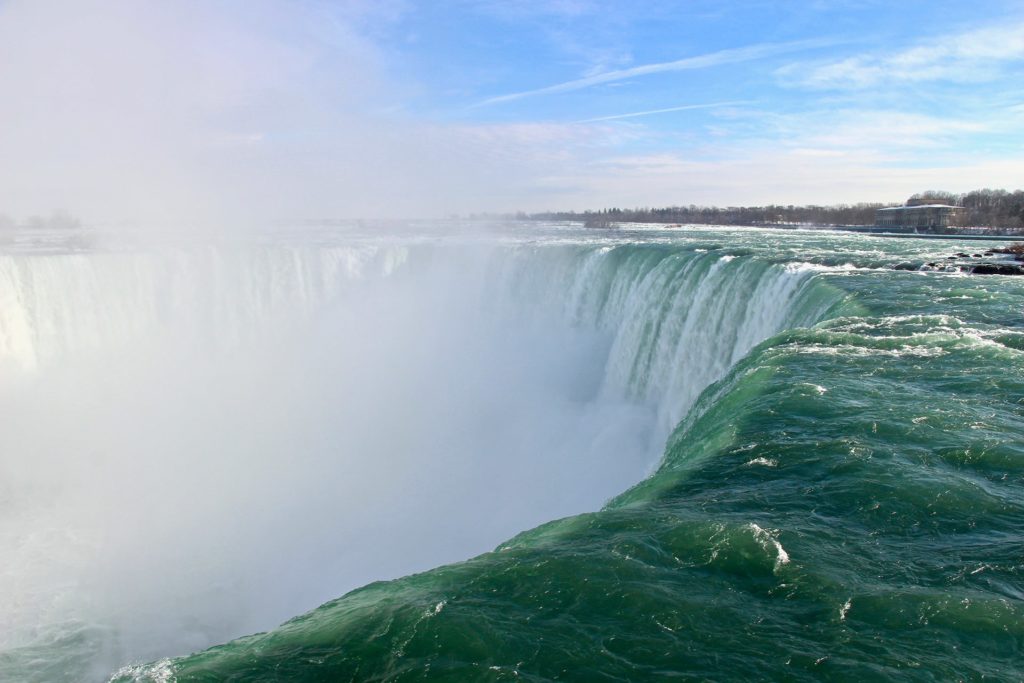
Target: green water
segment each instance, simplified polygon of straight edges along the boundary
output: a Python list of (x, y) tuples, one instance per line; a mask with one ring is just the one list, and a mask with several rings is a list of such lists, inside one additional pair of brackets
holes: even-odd
[(124, 670), (112, 680), (239, 681), (527, 680), (619, 681), (680, 678), (686, 680), (1020, 680), (1024, 673), (1024, 280), (892, 270), (897, 263), (922, 264), (977, 244), (813, 233), (645, 230), (575, 238), (628, 256), (629, 250), (715, 250), (752, 261), (815, 269), (812, 286), (833, 303), (818, 324), (784, 331), (756, 347), (705, 393), (672, 434), (657, 472), (597, 512), (550, 522), (469, 561), (358, 589), (272, 630), (186, 657)]
[[(1024, 278), (899, 270), (991, 244), (812, 232), (635, 229), (599, 233), (552, 225), (509, 239), (518, 256), (498, 280), (524, 301), (567, 297), (564, 313), (579, 325), (614, 324), (631, 331), (618, 374), (626, 392), (643, 401), (657, 395), (667, 406), (686, 386), (664, 380), (681, 350), (663, 342), (667, 337), (744, 350), (740, 357), (703, 351), (679, 366), (692, 374), (696, 365), (725, 364), (672, 430), (658, 469), (599, 511), (547, 522), (476, 558), (399, 579), (369, 584), (271, 630), (186, 656), (121, 669), (111, 681), (481, 681), (784, 680), (1022, 680), (1024, 669)], [(786, 328), (749, 350), (741, 338), (771, 306), (783, 310)], [(801, 275), (774, 299), (756, 288), (784, 282), (783, 271)], [(59, 642), (36, 656), (62, 664)]]

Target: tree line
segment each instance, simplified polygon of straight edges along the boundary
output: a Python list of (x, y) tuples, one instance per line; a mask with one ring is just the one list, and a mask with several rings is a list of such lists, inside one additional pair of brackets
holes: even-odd
[[(874, 225), (876, 209), (894, 205), (878, 203), (858, 203), (854, 204), (796, 206), (792, 205), (775, 205), (744, 207), (678, 206), (659, 208), (610, 208), (594, 211), (547, 212), (531, 214), (519, 214), (520, 218), (561, 221), (580, 221), (591, 227), (602, 227), (621, 222), (740, 225), (786, 225), (865, 226)], [(1005, 190), (980, 189), (962, 194), (932, 191), (915, 194), (909, 200), (927, 200), (960, 206), (965, 209), (963, 225), (1005, 229), (1024, 229), (1024, 190), (1009, 192)]]
[(956, 198), (957, 205), (962, 206), (966, 209), (965, 225), (976, 225), (1000, 228), (1024, 228), (1024, 191), (1020, 190), (1013, 191), (984, 189), (969, 192)]

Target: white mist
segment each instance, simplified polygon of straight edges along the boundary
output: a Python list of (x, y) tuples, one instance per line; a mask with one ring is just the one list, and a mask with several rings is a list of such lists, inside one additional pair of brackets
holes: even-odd
[(554, 301), (514, 302), (514, 292), (494, 292), (485, 250), (422, 249), (409, 261), (407, 248), (257, 249), (241, 253), (202, 249), (143, 253), (10, 257), (3, 275), (21, 290), (2, 312), (4, 349), (0, 441), (0, 533), (6, 564), (0, 579), (1, 646), (16, 662), (52, 645), (69, 658), (70, 680), (101, 677), (125, 662), (181, 654), (276, 624), (371, 580), (390, 578), (479, 554), (519, 531), (550, 519), (595, 508), (644, 474), (656, 458), (653, 409), (600, 396), (609, 333), (570, 325)]

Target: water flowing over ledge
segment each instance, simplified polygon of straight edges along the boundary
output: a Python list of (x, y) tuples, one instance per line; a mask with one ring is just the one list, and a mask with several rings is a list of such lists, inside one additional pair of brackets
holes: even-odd
[[(393, 577), (477, 554), (527, 527), (590, 510), (645, 476), (659, 462), (666, 437), (699, 395), (761, 341), (785, 329), (815, 323), (840, 298), (835, 289), (812, 286), (815, 273), (742, 256), (650, 245), (360, 245), (356, 246), (168, 249), (133, 253), (0, 255), (0, 369), (10, 390), (0, 396), (21, 424), (4, 438), (3, 536), (17, 552), (0, 592), (17, 596), (11, 637), (2, 644), (9, 671), (27, 677), (95, 677), (112, 663), (178, 654), (270, 626), (371, 579)], [(31, 670), (41, 651), (58, 662), (42, 673)], [(30, 636), (22, 628), (42, 612), (47, 620)]]
[[(124, 663), (114, 681), (485, 679), (577, 680), (654, 678), (667, 672), (697, 678), (976, 680), (1021, 678), (1022, 570), (1016, 539), (1024, 532), (1024, 461), (1019, 397), (1024, 395), (1024, 285), (1014, 279), (899, 270), (900, 262), (933, 260), (949, 244), (798, 231), (784, 234), (724, 229), (601, 233), (555, 228), (523, 239), (306, 241), (247, 249), (196, 248), (95, 254), (105, 271), (47, 290), (29, 268), (60, 270), (59, 261), (19, 261), (18, 287), (3, 290), (22, 342), (4, 345), (0, 413), (10, 418), (0, 434), (0, 545), (17, 550), (0, 575), (5, 604), (0, 678), (18, 680), (102, 680)], [(86, 302), (104, 302), (106, 318), (132, 310), (134, 271), (161, 272), (158, 305), (141, 295), (144, 326), (116, 325), (86, 311)], [(204, 650), (208, 644), (263, 629), (310, 608), (279, 627)]]

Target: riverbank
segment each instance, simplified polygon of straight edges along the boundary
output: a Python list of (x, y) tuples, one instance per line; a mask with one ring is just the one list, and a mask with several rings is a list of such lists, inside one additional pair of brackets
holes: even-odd
[(1010, 239), (1023, 239), (1024, 235), (1018, 232), (998, 234), (956, 233), (947, 234), (880, 231), (871, 226), (837, 226), (830, 229), (867, 234), (882, 237), (933, 239), (944, 239), (990, 241), (1004, 241)]

